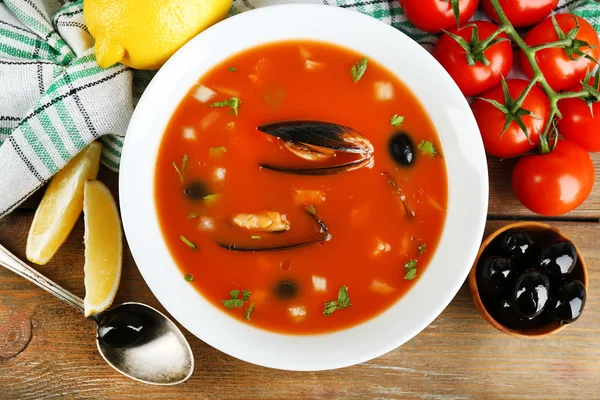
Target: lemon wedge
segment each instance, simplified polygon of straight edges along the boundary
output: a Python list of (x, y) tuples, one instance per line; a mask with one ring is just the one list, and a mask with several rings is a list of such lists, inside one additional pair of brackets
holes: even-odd
[(83, 193), (86, 180), (95, 179), (98, 173), (102, 145), (96, 141), (85, 148), (59, 171), (50, 182), (42, 200), (36, 212), (28, 235), (26, 249), (26, 256), (29, 261), (41, 265), (46, 264), (53, 256), (67, 238), (80, 215), (83, 207)]
[(117, 206), (108, 188), (102, 182), (93, 180), (85, 182), (84, 191), (84, 202), (83, 206), (85, 229), (84, 243), (85, 247), (85, 263), (84, 270), (85, 276), (84, 280), (86, 293), (84, 301), (85, 317), (99, 313), (109, 308), (113, 301), (119, 286), (122, 267), (122, 229)]

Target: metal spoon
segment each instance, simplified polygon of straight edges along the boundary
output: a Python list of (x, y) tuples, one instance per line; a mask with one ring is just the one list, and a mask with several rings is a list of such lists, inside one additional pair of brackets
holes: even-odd
[[(190, 346), (181, 332), (174, 323), (156, 309), (142, 303), (123, 303), (90, 318), (98, 324), (97, 337), (97, 346), (100, 353), (107, 363), (125, 376), (144, 383), (160, 385), (175, 385), (183, 382), (190, 377), (194, 369), (194, 359)], [(47, 278), (23, 262), (0, 245), (0, 265), (16, 273), (84, 313), (84, 301), (76, 296)], [(108, 338), (106, 333), (120, 326), (135, 334), (139, 330), (139, 335), (110, 342), (100, 337)], [(141, 326), (133, 326), (127, 322), (133, 320), (141, 322)]]

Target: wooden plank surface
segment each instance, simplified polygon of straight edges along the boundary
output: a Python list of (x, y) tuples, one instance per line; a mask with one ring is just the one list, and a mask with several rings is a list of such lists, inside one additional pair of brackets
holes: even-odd
[[(0, 269), (0, 399), (192, 399), (387, 399), (410, 398), (439, 399), (495, 399), (539, 397), (543, 398), (586, 399), (599, 398), (597, 383), (600, 379), (600, 271), (600, 250), (597, 245), (600, 232), (600, 224), (589, 222), (557, 222), (557, 226), (577, 242), (586, 258), (590, 272), (590, 294), (585, 313), (579, 321), (562, 332), (544, 340), (522, 340), (503, 335), (486, 324), (475, 309), (466, 286), (462, 288), (450, 305), (429, 327), (403, 346), (379, 358), (357, 366), (333, 371), (304, 373), (270, 370), (239, 361), (210, 347), (186, 332), (195, 355), (196, 369), (192, 378), (184, 384), (169, 388), (144, 385), (127, 379), (111, 369), (97, 353), (94, 339), (95, 325), (58, 300), (7, 270)], [(83, 297), (83, 224), (80, 220), (67, 242), (50, 264), (38, 268), (50, 278)], [(34, 213), (26, 210), (19, 210), (0, 221), (0, 242), (20, 257), (24, 257), (25, 238)], [(142, 301), (162, 309), (143, 281), (130, 255), (126, 251), (122, 283), (116, 301)], [(488, 232), (507, 222), (490, 221), (487, 228)]]

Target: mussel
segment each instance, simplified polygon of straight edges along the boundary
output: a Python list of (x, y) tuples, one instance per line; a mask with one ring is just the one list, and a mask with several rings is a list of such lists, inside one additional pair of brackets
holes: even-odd
[[(232, 251), (245, 252), (283, 251), (286, 250), (291, 250), (308, 246), (326, 241), (328, 238), (328, 229), (324, 222), (319, 219), (315, 208), (313, 205), (306, 207), (306, 212), (315, 222), (319, 227), (320, 235), (302, 242), (288, 244), (286, 245), (261, 247), (257, 246), (247, 247), (229, 243), (217, 242), (219, 246)], [(273, 224), (266, 223), (267, 213), (263, 213), (262, 222), (259, 224), (252, 221), (252, 228), (259, 225), (263, 226), (270, 225), (265, 229), (261, 228), (260, 230), (267, 232), (276, 233), (284, 231), (284, 229), (268, 229), (272, 226), (280, 226), (281, 221), (285, 222), (285, 228), (289, 229), (289, 223), (280, 219), (279, 213), (271, 212), (268, 214), (274, 217), (275, 213), (278, 216), (277, 221), (273, 220)], [(246, 226), (239, 225), (234, 218), (234, 225), (241, 228), (251, 230)], [(249, 216), (253, 214), (245, 214)], [(244, 220), (248, 220), (244, 216)]]
[(304, 175), (326, 175), (355, 170), (368, 165), (373, 157), (373, 147), (369, 140), (359, 132), (351, 128), (333, 123), (316, 121), (284, 121), (258, 126), (258, 130), (266, 134), (274, 136), (282, 140), (286, 148), (296, 155), (305, 160), (312, 161), (322, 161), (332, 158), (338, 152), (355, 154), (360, 155), (358, 159), (338, 164), (319, 167), (301, 168), (284, 167), (267, 164), (261, 164), (262, 168), (284, 173)]

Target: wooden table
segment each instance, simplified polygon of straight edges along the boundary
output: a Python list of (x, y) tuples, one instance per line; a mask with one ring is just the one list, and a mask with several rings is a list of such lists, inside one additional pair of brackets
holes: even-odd
[[(0, 399), (266, 399), (299, 398), (332, 399), (418, 399), (533, 398), (600, 399), (600, 251), (597, 244), (600, 234), (600, 153), (595, 158), (597, 184), (590, 198), (579, 209), (552, 222), (572, 238), (580, 247), (588, 264), (590, 280), (588, 301), (585, 313), (578, 322), (552, 337), (542, 340), (526, 340), (509, 337), (492, 328), (478, 315), (465, 284), (446, 310), (424, 331), (401, 347), (379, 358), (363, 364), (335, 371), (304, 373), (271, 370), (239, 361), (212, 348), (186, 332), (195, 355), (196, 371), (189, 381), (176, 387), (156, 387), (138, 383), (121, 376), (105, 363), (97, 353), (94, 340), (95, 324), (84, 319), (68, 306), (11, 272), (0, 268)], [(520, 206), (510, 190), (510, 173), (513, 161), (490, 161), (491, 192), (487, 233), (514, 219), (540, 219)], [(83, 224), (80, 220), (68, 240), (51, 263), (38, 270), (83, 298)], [(40, 194), (0, 222), (0, 243), (24, 259), (26, 237)], [(163, 310), (144, 283), (128, 251), (126, 251), (121, 285), (116, 301), (142, 301)], [(117, 175), (104, 169), (99, 177), (116, 192)]]

